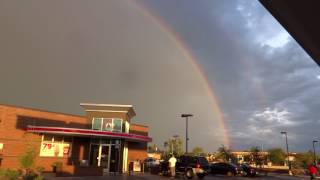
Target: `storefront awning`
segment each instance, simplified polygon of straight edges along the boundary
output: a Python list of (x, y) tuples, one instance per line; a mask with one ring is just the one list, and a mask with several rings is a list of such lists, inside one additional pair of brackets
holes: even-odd
[(128, 140), (133, 141), (147, 142), (151, 142), (152, 138), (147, 136), (125, 133), (121, 133), (105, 131), (86, 129), (68, 128), (60, 127), (56, 127), (40, 126), (36, 126), (28, 125), (26, 129), (27, 132), (39, 133), (56, 134), (66, 135), (73, 136), (77, 136), (98, 137), (102, 137), (119, 138)]

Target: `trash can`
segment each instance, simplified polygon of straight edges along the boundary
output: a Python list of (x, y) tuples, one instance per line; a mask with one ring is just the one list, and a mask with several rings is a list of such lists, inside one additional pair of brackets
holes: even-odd
[(130, 160), (128, 170), (129, 174), (131, 174), (133, 172), (134, 168), (134, 163), (135, 162), (131, 161)]

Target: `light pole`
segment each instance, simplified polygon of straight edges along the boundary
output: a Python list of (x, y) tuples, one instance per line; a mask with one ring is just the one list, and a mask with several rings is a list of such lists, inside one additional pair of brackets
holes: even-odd
[(181, 116), (182, 118), (186, 118), (186, 155), (188, 152), (188, 139), (189, 141), (188, 134), (188, 117), (192, 117), (194, 115), (192, 114), (182, 114)]
[(315, 147), (315, 143), (319, 141), (315, 140), (313, 140), (313, 146), (314, 160), (314, 165), (317, 165), (316, 156)]
[(281, 134), (284, 134), (286, 139), (286, 144), (287, 154), (287, 158), (289, 170), (289, 174), (291, 175), (292, 174), (291, 171), (291, 164), (289, 158), (289, 150), (287, 136), (287, 132), (281, 132)]

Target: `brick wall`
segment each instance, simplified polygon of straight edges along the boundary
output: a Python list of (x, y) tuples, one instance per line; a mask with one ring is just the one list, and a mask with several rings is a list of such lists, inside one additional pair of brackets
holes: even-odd
[(148, 157), (147, 150), (147, 143), (128, 142), (128, 162), (138, 160), (143, 160)]
[(50, 112), (16, 107), (8, 106), (4, 105), (0, 105), (0, 143), (3, 143), (4, 145), (2, 152), (3, 159), (2, 160), (1, 167), (6, 168), (11, 168), (16, 169), (20, 167), (19, 161), (19, 157), (24, 153), (29, 146), (34, 149), (36, 153), (36, 162), (37, 166), (41, 166), (45, 168), (46, 171), (51, 171), (52, 169), (51, 165), (57, 161), (62, 161), (66, 166), (70, 159), (66, 157), (39, 157), (39, 154), (42, 136), (39, 134), (31, 133), (27, 133), (25, 129), (27, 125), (44, 125), (48, 126), (73, 127), (83, 128), (87, 126), (85, 117)]
[[(128, 142), (128, 162), (138, 160), (143, 160), (148, 157), (147, 152), (147, 143), (143, 142)], [(146, 126), (144, 126), (136, 124), (130, 124), (130, 128), (129, 132), (134, 134), (145, 135), (143, 136), (148, 136), (148, 132), (149, 128)]]

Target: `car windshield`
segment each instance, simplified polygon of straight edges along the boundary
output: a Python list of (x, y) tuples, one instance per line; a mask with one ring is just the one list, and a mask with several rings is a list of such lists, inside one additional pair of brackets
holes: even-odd
[(209, 164), (206, 158), (202, 157), (199, 157), (197, 158), (199, 163), (202, 165), (208, 165)]
[(230, 165), (234, 167), (236, 167), (238, 166), (232, 163), (227, 163)]
[(250, 166), (246, 164), (242, 164), (241, 166), (243, 167), (250, 168)]

